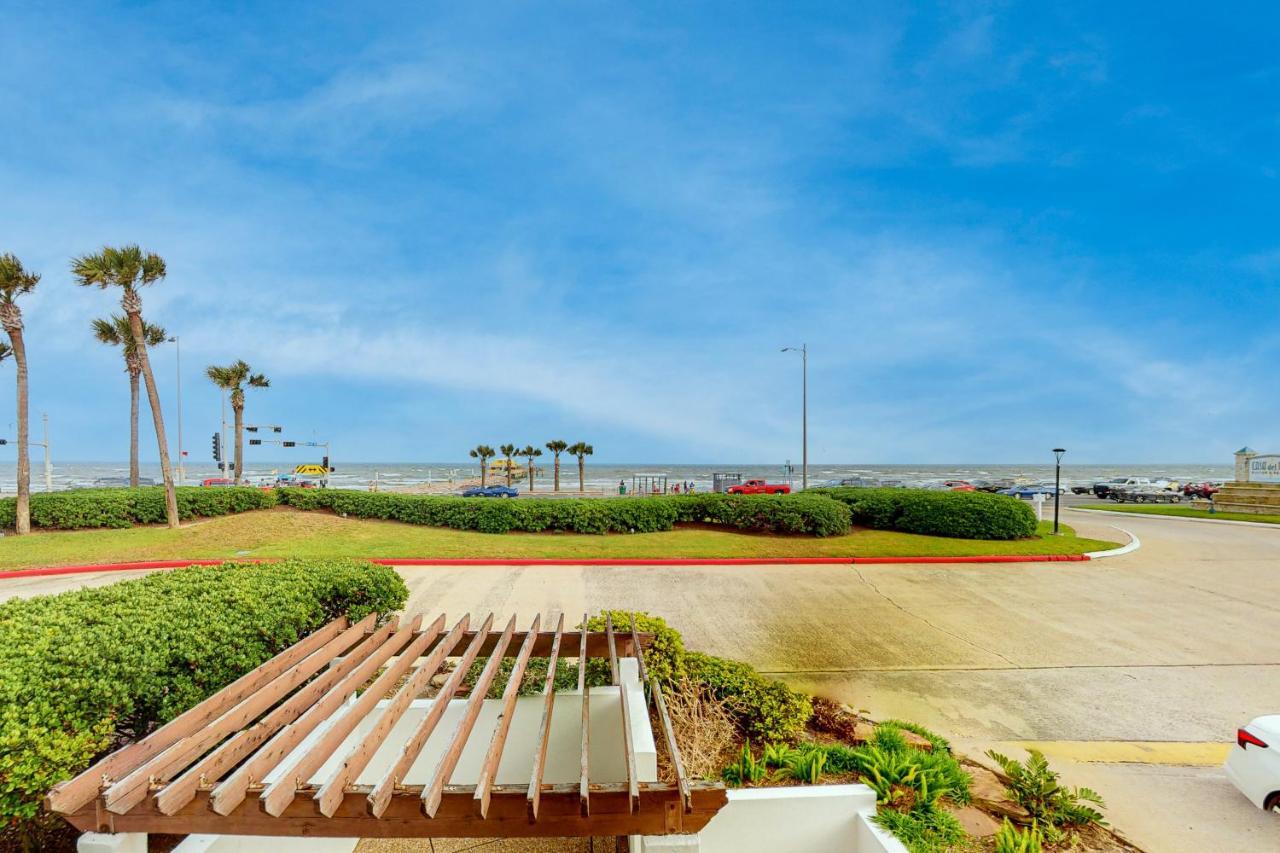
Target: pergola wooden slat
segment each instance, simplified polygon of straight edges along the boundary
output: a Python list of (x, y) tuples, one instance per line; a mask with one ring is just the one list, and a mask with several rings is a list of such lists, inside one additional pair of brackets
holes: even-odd
[[(585, 616), (577, 639), (582, 716), (578, 781), (546, 782), (556, 691), (556, 668), (564, 649), (564, 615), (545, 621), (538, 615), (520, 632), (513, 616), (499, 632), (491, 614), (474, 629), (467, 614), (446, 631), (444, 615), (424, 627), (420, 615), (403, 624), (394, 618), (377, 627), (372, 615), (353, 625), (343, 617), (330, 623), (137, 742), (121, 748), (50, 792), (45, 805), (83, 830), (335, 837), (508, 837), (655, 834), (698, 831), (726, 801), (723, 784), (691, 782), (686, 775), (659, 683), (649, 678), (641, 650), (653, 637), (638, 632), (634, 621), (620, 632), (607, 614), (604, 631), (590, 631)], [(590, 659), (608, 659), (611, 687), (617, 687), (625, 781), (591, 781), (591, 691), (585, 674)], [(676, 774), (676, 783), (640, 782), (632, 727), (641, 708), (621, 657), (633, 656)], [(517, 709), (540, 708), (528, 784), (503, 784), (499, 777)], [(488, 741), (473, 784), (450, 783), (467, 745), (482, 736)], [(547, 657), (547, 670), (538, 705), (519, 699), (520, 686), (533, 657)], [(404, 784), (429, 742), (436, 761), (424, 784)], [(501, 700), (485, 700), (507, 658), (513, 659)], [(382, 769), (391, 732), (410, 730), (385, 768), (369, 774), (372, 761)], [(458, 718), (447, 740), (431, 739), (451, 705)], [(465, 701), (456, 698), (481, 654), (488, 656)], [(418, 701), (449, 663), (454, 667), (431, 699)], [(494, 721), (475, 732), (486, 702), (499, 710)], [(404, 722), (412, 707), (423, 716), (415, 724)]]

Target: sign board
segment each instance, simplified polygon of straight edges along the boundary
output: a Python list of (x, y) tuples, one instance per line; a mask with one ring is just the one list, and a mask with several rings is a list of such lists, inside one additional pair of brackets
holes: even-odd
[(1250, 482), (1280, 483), (1280, 454), (1267, 454), (1254, 456), (1248, 460), (1248, 476)]
[(317, 464), (300, 464), (295, 467), (294, 474), (309, 476), (325, 476), (329, 473), (324, 466)]

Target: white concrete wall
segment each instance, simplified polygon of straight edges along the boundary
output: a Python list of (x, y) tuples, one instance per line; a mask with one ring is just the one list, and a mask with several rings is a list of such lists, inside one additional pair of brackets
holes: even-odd
[(632, 837), (632, 849), (638, 853), (745, 853), (786, 850), (790, 853), (907, 853), (902, 844), (870, 822), (869, 818), (875, 814), (875, 793), (864, 784), (848, 785), (823, 785), (729, 790), (727, 804), (698, 835)]
[(266, 851), (273, 853), (353, 853), (358, 843), (358, 839), (338, 838), (302, 838), (251, 836), (210, 835), (191, 835), (173, 849), (173, 853), (262, 853)]

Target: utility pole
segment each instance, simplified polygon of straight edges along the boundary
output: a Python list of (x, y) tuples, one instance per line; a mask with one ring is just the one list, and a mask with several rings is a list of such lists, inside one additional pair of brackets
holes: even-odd
[(802, 490), (807, 489), (808, 481), (807, 432), (807, 344), (802, 344), (801, 348), (789, 347), (782, 348), (781, 352), (799, 352), (802, 357)]

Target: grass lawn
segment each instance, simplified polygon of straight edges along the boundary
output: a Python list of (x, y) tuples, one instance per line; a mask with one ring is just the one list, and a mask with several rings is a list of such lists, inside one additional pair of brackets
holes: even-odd
[(844, 536), (823, 538), (750, 534), (692, 527), (657, 533), (618, 535), (545, 534), (513, 533), (499, 535), (411, 525), (389, 521), (346, 519), (330, 514), (279, 508), (193, 522), (175, 531), (163, 527), (61, 532), (37, 532), (25, 537), (7, 536), (0, 540), (0, 569), (143, 560), (298, 556), (302, 557), (579, 558), (675, 558), (975, 555), (1004, 554), (1071, 554), (1116, 547), (1116, 543), (1076, 537), (1071, 528), (1063, 526), (1066, 536), (1052, 537), (1049, 523), (1043, 523), (1038, 538), (1008, 542), (951, 539), (863, 529)]
[(1088, 505), (1073, 507), (1077, 509), (1110, 511), (1139, 514), (1186, 517), (1225, 520), (1247, 521), (1263, 523), (1280, 524), (1280, 514), (1256, 514), (1236, 512), (1210, 512), (1206, 510), (1189, 507), (1159, 504), (1130, 505), (1126, 504), (1113, 504), (1111, 505)]

